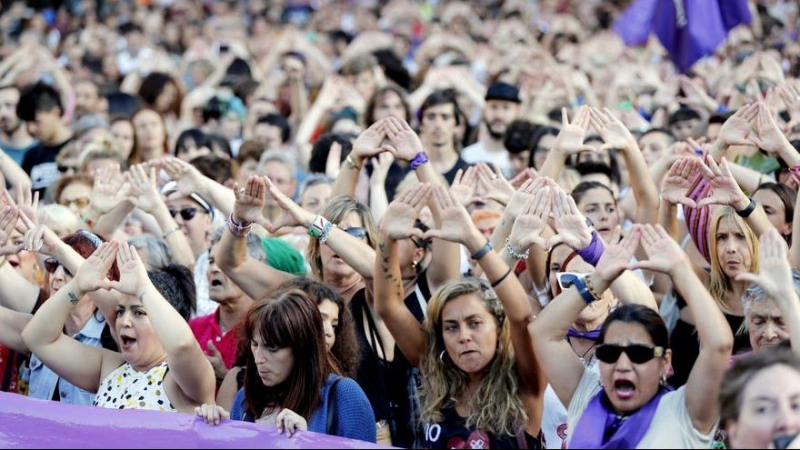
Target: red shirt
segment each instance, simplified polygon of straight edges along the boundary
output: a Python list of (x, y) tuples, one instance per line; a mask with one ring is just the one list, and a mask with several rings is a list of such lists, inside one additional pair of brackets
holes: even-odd
[(198, 317), (189, 321), (189, 325), (196, 339), (206, 355), (211, 355), (214, 353), (208, 349), (208, 343), (210, 340), (222, 356), (225, 365), (229, 370), (237, 359), (237, 349), (239, 342), (237, 330), (239, 326), (233, 326), (235, 327), (223, 336), (219, 324), (219, 307), (214, 313), (204, 316)]

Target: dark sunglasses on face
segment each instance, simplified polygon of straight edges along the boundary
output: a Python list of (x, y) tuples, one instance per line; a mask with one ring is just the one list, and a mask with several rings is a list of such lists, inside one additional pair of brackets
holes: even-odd
[(360, 227), (351, 227), (344, 230), (343, 231), (360, 240), (365, 240), (367, 235), (367, 231), (366, 228)]
[(635, 364), (643, 364), (653, 359), (664, 355), (664, 348), (659, 346), (654, 347), (640, 344), (634, 344), (626, 346), (622, 346), (614, 344), (599, 344), (595, 350), (595, 357), (600, 361), (611, 364), (616, 363), (623, 352), (627, 355), (630, 361)]
[(190, 208), (185, 208), (178, 211), (178, 210), (169, 209), (169, 214), (175, 219), (179, 213), (185, 222), (186, 221), (192, 220), (198, 212), (206, 212), (201, 209), (194, 207), (188, 207)]
[(46, 271), (50, 274), (54, 274), (57, 270), (59, 266), (63, 267), (65, 273), (68, 277), (72, 277), (71, 272), (62, 264), (54, 258), (47, 258), (44, 262), (45, 267)]

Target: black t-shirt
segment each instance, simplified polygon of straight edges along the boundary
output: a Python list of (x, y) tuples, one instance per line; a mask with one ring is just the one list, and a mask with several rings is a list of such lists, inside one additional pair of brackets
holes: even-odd
[(26, 152), (21, 168), (31, 177), (33, 191), (39, 191), (41, 198), (45, 189), (61, 177), (56, 161), (56, 157), (63, 147), (70, 142), (71, 138), (62, 143), (51, 147), (40, 143)]
[(468, 163), (459, 156), (459, 157), (454, 166), (448, 171), (442, 175), (446, 180), (451, 186), (459, 169), (463, 169), (465, 170), (472, 165)]
[(462, 448), (473, 449), (514, 449), (523, 448), (520, 442), (521, 438), (525, 440), (525, 446), (530, 449), (538, 449), (546, 447), (541, 432), (538, 438), (531, 436), (526, 432), (518, 436), (504, 436), (500, 437), (492, 435), (485, 431), (466, 426), (466, 419), (458, 415), (454, 407), (449, 407), (441, 410), (443, 418), (442, 422), (436, 423), (423, 423), (424, 440), (422, 447), (426, 449), (458, 449)]

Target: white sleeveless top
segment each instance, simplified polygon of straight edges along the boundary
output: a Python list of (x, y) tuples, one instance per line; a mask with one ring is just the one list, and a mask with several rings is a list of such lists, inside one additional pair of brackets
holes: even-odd
[(145, 372), (138, 372), (127, 362), (108, 375), (101, 383), (94, 401), (94, 406), (116, 409), (139, 409), (163, 411), (176, 411), (165, 393), (163, 382), (169, 367), (165, 361)]

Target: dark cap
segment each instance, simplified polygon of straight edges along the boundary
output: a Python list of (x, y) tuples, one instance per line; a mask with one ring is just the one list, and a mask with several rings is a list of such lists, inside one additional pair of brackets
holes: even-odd
[(500, 100), (509, 101), (517, 103), (521, 103), (521, 100), (519, 96), (519, 89), (512, 85), (502, 82), (497, 82), (490, 85), (487, 91), (485, 98), (486, 101), (493, 100)]

